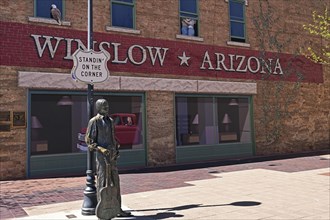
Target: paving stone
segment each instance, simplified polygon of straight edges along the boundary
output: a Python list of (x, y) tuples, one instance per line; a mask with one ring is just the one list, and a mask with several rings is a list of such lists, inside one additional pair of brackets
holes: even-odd
[[(136, 174), (120, 174), (124, 209), (133, 210), (135, 217), (126, 219), (211, 219), (329, 219), (330, 209), (330, 183), (329, 176), (319, 174), (330, 172), (328, 161), (320, 160), (320, 156), (308, 157), (225, 166), (210, 167), (163, 172), (148, 172)], [(54, 179), (42, 179), (11, 181), (4, 181), (0, 182), (1, 197), (0, 202), (1, 219), (98, 219), (94, 216), (81, 216), (81, 208), (86, 177), (75, 177), (71, 178), (58, 178), (55, 182), (60, 184), (54, 184)], [(277, 167), (269, 166), (269, 164), (281, 164), (281, 170)]]

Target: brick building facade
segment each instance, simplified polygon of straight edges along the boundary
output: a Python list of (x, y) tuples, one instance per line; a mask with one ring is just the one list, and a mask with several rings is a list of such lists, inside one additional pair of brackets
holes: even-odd
[[(319, 45), (326, 45), (325, 40), (308, 35), (301, 26), (312, 21), (312, 11), (323, 12), (327, 1), (306, 0), (303, 5), (299, 0), (260, 1), (256, 0), (206, 0), (193, 1), (196, 7), (185, 7), (186, 1), (175, 0), (165, 1), (148, 0), (144, 1), (110, 1), (93, 0), (93, 37), (95, 51), (106, 51), (111, 55), (107, 65), (111, 75), (106, 81), (95, 85), (95, 98), (106, 98), (113, 104), (110, 108), (111, 114), (118, 113), (133, 114), (137, 117), (131, 142), (123, 144), (119, 166), (123, 168), (158, 166), (264, 155), (285, 154), (329, 149), (330, 69), (328, 65), (315, 64), (298, 54), (309, 40)], [(87, 47), (87, 1), (60, 1), (63, 18), (62, 25), (49, 18), (38, 16), (39, 0), (21, 1), (3, 0), (0, 4), (1, 11), (0, 24), (1, 37), (0, 96), (1, 127), (0, 136), (1, 180), (45, 176), (84, 174), (86, 167), (86, 154), (83, 142), (79, 135), (83, 135), (87, 121), (86, 108), (86, 84), (72, 79), (71, 70), (73, 65), (72, 56), (76, 49)], [(116, 27), (115, 22), (115, 10), (127, 6), (132, 9), (132, 28)], [(180, 20), (185, 16), (195, 18), (194, 36), (187, 36), (181, 32), (183, 24)], [(235, 28), (244, 24), (244, 29), (236, 35)], [(116, 132), (127, 127), (120, 127), (124, 121), (118, 121)], [(68, 103), (61, 102), (63, 98), (70, 98)]]

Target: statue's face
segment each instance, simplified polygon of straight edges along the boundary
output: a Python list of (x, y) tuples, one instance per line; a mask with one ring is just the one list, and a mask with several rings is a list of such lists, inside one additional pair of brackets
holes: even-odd
[(105, 103), (101, 103), (103, 104), (101, 105), (99, 110), (99, 114), (104, 115), (108, 114), (109, 108), (109, 104), (107, 102), (103, 102)]

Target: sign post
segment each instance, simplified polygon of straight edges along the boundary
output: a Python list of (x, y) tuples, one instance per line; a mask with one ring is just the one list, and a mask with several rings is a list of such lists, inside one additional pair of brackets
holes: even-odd
[[(109, 75), (109, 71), (107, 67), (107, 62), (111, 56), (105, 52), (96, 52), (91, 49), (85, 51), (78, 49), (73, 55), (74, 65), (72, 69), (72, 77), (74, 80), (78, 80), (82, 82), (87, 83), (87, 112), (89, 120), (93, 117), (94, 102), (93, 97), (94, 87), (94, 83), (99, 83), (105, 81)], [(87, 150), (87, 156), (86, 187), (84, 191), (84, 199), (82, 207), (82, 215), (95, 215), (95, 210), (97, 203), (96, 194), (95, 179), (95, 175), (93, 170), (94, 158), (94, 151)]]
[[(87, 115), (90, 120), (93, 116), (94, 102), (93, 97), (94, 87), (94, 83), (99, 83), (105, 81), (109, 75), (109, 71), (107, 67), (107, 62), (110, 58), (110, 55), (106, 52), (97, 52), (93, 51), (93, 13), (92, 0), (88, 0), (88, 50), (84, 51), (78, 48), (78, 49), (73, 55), (73, 59), (74, 65), (71, 72), (73, 80), (79, 80), (79, 81), (87, 83)], [(93, 170), (94, 158), (94, 152), (89, 150), (88, 149), (87, 154), (86, 187), (84, 191), (84, 198), (82, 206), (82, 215), (95, 215), (95, 211), (97, 203), (95, 181), (95, 175)]]

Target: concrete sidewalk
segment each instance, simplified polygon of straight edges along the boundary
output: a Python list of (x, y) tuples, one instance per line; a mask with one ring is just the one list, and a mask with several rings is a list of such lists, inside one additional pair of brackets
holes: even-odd
[[(134, 217), (117, 219), (222, 219), (306, 219), (314, 220), (323, 219), (330, 219), (330, 156), (326, 155), (316, 156), (236, 165), (204, 168), (199, 169), (156, 173), (132, 174), (124, 174), (120, 176), (124, 193), (122, 197), (124, 209), (133, 211)], [(15, 219), (97, 219), (96, 216), (81, 216), (82, 199), (77, 199), (70, 201), (61, 201), (49, 204), (19, 204), (26, 214)], [(134, 188), (138, 188), (142, 186), (146, 187), (134, 192)], [(7, 186), (12, 181), (6, 181), (3, 185)], [(46, 179), (38, 182), (50, 180)], [(55, 179), (59, 181), (63, 179)]]

